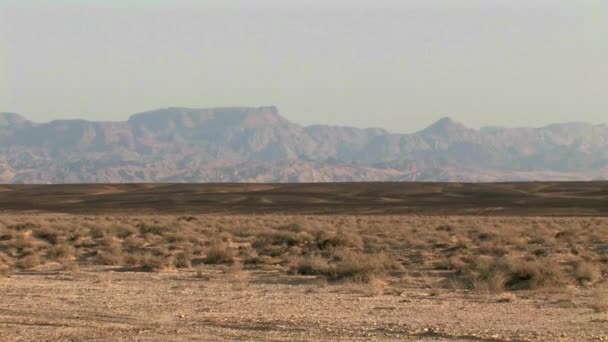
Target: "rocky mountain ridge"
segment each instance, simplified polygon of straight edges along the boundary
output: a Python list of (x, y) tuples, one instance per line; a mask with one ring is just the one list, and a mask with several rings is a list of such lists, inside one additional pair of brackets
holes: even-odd
[(44, 123), (34, 123), (15, 113), (0, 113), (0, 183), (229, 182), (418, 181), (594, 180), (608, 178), (608, 126), (579, 123), (554, 124), (538, 128), (517, 128), (485, 127), (478, 130), (469, 128), (449, 118), (443, 118), (425, 129), (411, 134), (397, 134), (376, 128), (364, 129), (323, 125), (303, 126), (291, 122), (280, 115), (277, 107), (239, 107), (200, 109), (172, 107), (133, 115), (125, 122), (97, 122), (82, 120), (57, 120)]

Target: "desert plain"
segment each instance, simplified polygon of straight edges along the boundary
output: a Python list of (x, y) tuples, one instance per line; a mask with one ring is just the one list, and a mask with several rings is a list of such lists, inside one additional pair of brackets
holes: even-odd
[(0, 339), (4, 341), (190, 341), (247, 340), (270, 341), (608, 341), (608, 182), (473, 184), (449, 183), (216, 184), (40, 185), (0, 185)]

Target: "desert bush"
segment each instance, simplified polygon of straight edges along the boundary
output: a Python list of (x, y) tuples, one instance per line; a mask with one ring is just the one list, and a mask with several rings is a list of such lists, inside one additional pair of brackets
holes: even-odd
[(551, 261), (546, 259), (542, 260), (529, 260), (521, 258), (515, 259), (502, 257), (480, 256), (469, 261), (468, 265), (463, 268), (459, 269), (456, 273), (463, 287), (479, 290), (502, 291), (503, 289), (514, 290), (518, 290), (535, 289), (550, 286), (556, 286), (563, 285), (564, 281), (562, 272), (558, 265)]
[(71, 260), (65, 260), (61, 263), (63, 268), (63, 270), (71, 272), (79, 272), (80, 270), (80, 266), (77, 261), (73, 260), (69, 259)]
[(365, 283), (369, 283), (381, 276), (385, 275), (388, 268), (397, 268), (385, 255), (379, 254), (368, 254), (358, 253), (344, 250), (336, 253), (335, 261), (331, 262), (321, 256), (315, 255), (311, 255), (296, 257), (291, 259), (289, 269), (292, 273), (306, 275), (322, 275), (331, 280), (338, 281), (349, 281)]
[(127, 225), (120, 225), (114, 227), (114, 231), (115, 231), (117, 237), (124, 239), (132, 236), (136, 234), (137, 234), (137, 230), (135, 227)]
[(306, 232), (295, 232), (289, 229), (290, 225), (283, 227), (279, 227), (280, 230), (274, 229), (266, 229), (258, 232), (251, 246), (260, 256), (264, 255), (274, 257), (283, 256), (296, 246), (302, 246), (309, 243), (313, 240), (312, 236)]
[(157, 224), (153, 224), (141, 223), (137, 225), (137, 227), (141, 235), (151, 234), (152, 235), (162, 235), (164, 231), (165, 232), (168, 229), (164, 227)]
[(0, 263), (0, 277), (8, 277), (12, 275), (12, 268), (8, 265)]
[(581, 284), (589, 283), (593, 283), (601, 278), (601, 273), (598, 267), (590, 262), (582, 261), (578, 261), (575, 265), (573, 270), (575, 279)]
[(12, 273), (12, 260), (9, 256), (4, 253), (0, 252), (0, 277), (6, 277), (11, 275)]
[(488, 291), (499, 292), (503, 290), (507, 281), (508, 273), (508, 268), (506, 262), (502, 259), (490, 256), (482, 255), (470, 260), (469, 263), (464, 265), (460, 264), (458, 271), (465, 275), (462, 279), (464, 286), (468, 288), (480, 291)]
[(593, 291), (591, 297), (591, 301), (590, 308), (594, 310), (595, 312), (600, 313), (608, 312), (608, 289), (604, 288), (598, 288)]
[(26, 269), (31, 269), (42, 264), (42, 260), (38, 254), (39, 253), (33, 252), (32, 253), (24, 255), (18, 260), (16, 264), (18, 268), (28, 270)]
[(272, 258), (268, 256), (264, 255), (259, 256), (257, 255), (251, 255), (245, 258), (244, 257), (243, 263), (246, 265), (256, 265), (269, 264), (272, 262)]
[[(378, 216), (302, 216), (276, 215), (254, 216), (210, 216), (195, 219), (154, 215), (148, 216), (15, 216), (8, 215), (0, 220), (0, 250), (9, 260), (1, 263), (17, 269), (28, 264), (35, 265), (47, 259), (65, 263), (77, 260), (83, 263), (140, 267), (146, 263), (148, 269), (187, 268), (200, 262), (226, 264), (242, 261), (245, 265), (280, 264), (293, 274), (311, 274), (325, 280), (365, 281), (375, 277), (394, 276), (403, 269), (403, 262), (412, 275), (429, 267), (453, 272), (433, 272), (432, 277), (454, 274), (454, 278), (428, 280), (434, 283), (447, 283), (453, 279), (455, 286), (487, 291), (530, 289), (576, 282), (597, 285), (608, 270), (608, 256), (605, 237), (608, 232), (608, 220), (601, 218), (592, 223), (576, 218), (513, 218)], [(38, 262), (26, 262), (22, 259), (34, 254), (38, 255)], [(585, 260), (577, 263), (572, 262), (574, 253), (578, 260)]]
[(34, 236), (39, 239), (48, 242), (48, 243), (53, 245), (57, 243), (58, 243), (61, 233), (57, 228), (49, 226), (43, 226), (38, 229), (34, 231)]
[(97, 250), (95, 256), (95, 264), (106, 265), (120, 265), (125, 259), (125, 258), (122, 253), (112, 253), (111, 251), (103, 250)]
[(25, 222), (21, 223), (18, 223), (10, 225), (8, 227), (14, 230), (19, 231), (33, 230), (40, 227), (39, 226), (39, 225), (35, 223), (31, 222)]
[(322, 234), (318, 234), (316, 238), (316, 242), (319, 249), (324, 250), (330, 248), (344, 247), (349, 248), (363, 249), (364, 245), (363, 239), (361, 237), (357, 232), (352, 231), (348, 231), (344, 229), (339, 229), (336, 233), (331, 236), (326, 237)]
[(94, 239), (100, 239), (105, 237), (109, 235), (109, 231), (108, 227), (100, 225), (96, 225), (89, 228), (89, 232), (90, 236)]
[(123, 243), (123, 249), (128, 252), (131, 253), (139, 250), (144, 248), (146, 245), (146, 241), (139, 237), (132, 236), (127, 238), (126, 238)]
[(61, 260), (70, 258), (76, 256), (76, 250), (72, 246), (65, 243), (52, 246), (47, 250), (47, 258), (51, 260)]
[(311, 275), (326, 275), (331, 273), (330, 265), (326, 259), (320, 256), (316, 255), (308, 255), (306, 256), (300, 256), (294, 257), (289, 260), (289, 270), (292, 274)]
[(564, 284), (563, 273), (559, 266), (551, 260), (547, 259), (529, 261), (521, 259), (511, 259), (506, 263), (507, 275), (506, 287), (512, 290), (533, 289), (551, 286), (558, 286)]
[(0, 263), (9, 264), (12, 262), (12, 258), (4, 252), (0, 251)]
[(192, 216), (181, 216), (177, 218), (177, 221), (185, 221), (187, 222), (198, 221), (198, 219), (196, 217)]
[(3, 227), (4, 228), (0, 229), (0, 242), (3, 243), (11, 241), (15, 239), (16, 238), (16, 234), (14, 231), (10, 230), (7, 229)]
[(178, 268), (189, 268), (193, 265), (191, 265), (192, 254), (187, 251), (185, 251), (180, 253), (175, 256), (175, 267)]
[(340, 261), (338, 261), (330, 272), (329, 277), (334, 280), (349, 280), (357, 282), (368, 283), (372, 282), (376, 278), (385, 274), (385, 261), (384, 257), (376, 254), (364, 254), (350, 253), (343, 256)]
[(268, 230), (270, 231), (265, 231), (255, 238), (255, 240), (252, 245), (254, 249), (265, 254), (276, 246), (280, 246), (287, 247), (296, 245), (298, 241), (296, 233), (288, 231)]
[(226, 244), (221, 241), (217, 241), (213, 242), (207, 251), (204, 260), (203, 258), (204, 263), (209, 264), (230, 264), (234, 263), (234, 253), (232, 249)]
[(156, 272), (172, 268), (174, 264), (173, 257), (168, 255), (160, 255), (152, 253), (146, 253), (139, 259), (139, 265), (142, 271), (147, 272)]

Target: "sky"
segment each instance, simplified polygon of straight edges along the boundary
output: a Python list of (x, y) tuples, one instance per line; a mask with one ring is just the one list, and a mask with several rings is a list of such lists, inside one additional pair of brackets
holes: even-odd
[(37, 122), (69, 117), (108, 121), (125, 120), (130, 114), (165, 107), (278, 106), (282, 115), (295, 123), (380, 127), (396, 132), (412, 132), (448, 115), (470, 127), (493, 126), (540, 126), (555, 122), (582, 121), (608, 124), (608, 1), (602, 0), (271, 0), (88, 0), (0, 0), (0, 111), (15, 112)]

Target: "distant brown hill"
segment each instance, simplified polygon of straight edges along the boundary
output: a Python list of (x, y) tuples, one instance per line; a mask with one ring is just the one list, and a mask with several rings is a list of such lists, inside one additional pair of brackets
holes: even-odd
[(608, 216), (608, 182), (527, 182), (505, 183), (440, 183), (418, 182), (359, 182), (349, 183), (256, 184), (252, 183), (162, 184), (79, 184), (39, 185), (0, 185), (0, 212), (46, 212), (88, 214), (109, 214), (113, 213), (136, 214), (148, 213), (179, 214), (297, 214), (362, 215), (486, 215), (509, 216)]
[(378, 128), (364, 129), (320, 125), (303, 126), (290, 122), (280, 115), (275, 107), (204, 109), (170, 108), (132, 115), (127, 122), (94, 122), (82, 120), (58, 120), (45, 123), (34, 123), (16, 114), (0, 112), (0, 183), (108, 183), (169, 182), (326, 182), (369, 181), (472, 181), (563, 180), (587, 180), (608, 179), (608, 126), (579, 123), (555, 124), (539, 128), (511, 128), (487, 127), (476, 131), (445, 117), (424, 130), (411, 134), (394, 134)]

